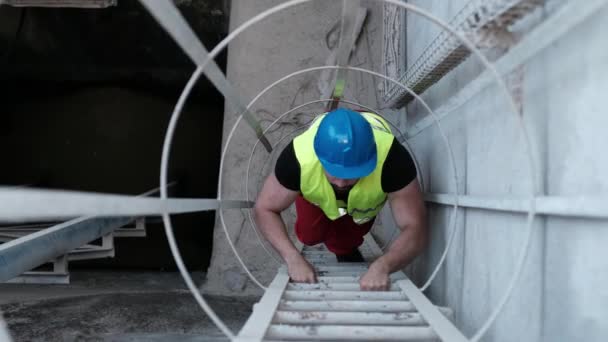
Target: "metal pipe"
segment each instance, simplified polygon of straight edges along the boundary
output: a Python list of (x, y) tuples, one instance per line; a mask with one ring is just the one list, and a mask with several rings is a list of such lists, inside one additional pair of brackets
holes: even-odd
[[(69, 252), (111, 232), (116, 229), (133, 221), (136, 217), (93, 217), (89, 216), (77, 218), (13, 240), (0, 245), (0, 282), (5, 282), (21, 274)], [(154, 189), (131, 199), (141, 200), (145, 198), (139, 197), (153, 194), (159, 190)]]
[(85, 216), (97, 216), (114, 217), (159, 215), (163, 213), (183, 213), (217, 209), (222, 208), (251, 208), (253, 204), (245, 201), (225, 201), (221, 202), (216, 199), (198, 199), (182, 198), (172, 199), (144, 198), (137, 196), (120, 195), (84, 192), (37, 189), (16, 189), (0, 187), (0, 221), (12, 221), (45, 220), (61, 218), (71, 218)]

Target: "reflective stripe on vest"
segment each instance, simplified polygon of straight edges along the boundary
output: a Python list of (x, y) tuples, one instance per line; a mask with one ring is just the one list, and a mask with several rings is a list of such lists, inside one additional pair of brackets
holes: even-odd
[(346, 210), (339, 207), (334, 191), (326, 177), (322, 166), (314, 150), (314, 137), (322, 120), (316, 119), (309, 129), (294, 139), (294, 149), (296, 157), (300, 165), (301, 174), (300, 181), (300, 187), (303, 197), (308, 201), (320, 207), (329, 219), (334, 220), (348, 213), (357, 224), (362, 224), (374, 218), (382, 208), (387, 198), (386, 193), (382, 191), (381, 178), (383, 166), (393, 141), (394, 137), (390, 132), (390, 128), (384, 119), (372, 113), (361, 113), (372, 127), (377, 149), (377, 165), (374, 171), (369, 175), (360, 179), (349, 192)]

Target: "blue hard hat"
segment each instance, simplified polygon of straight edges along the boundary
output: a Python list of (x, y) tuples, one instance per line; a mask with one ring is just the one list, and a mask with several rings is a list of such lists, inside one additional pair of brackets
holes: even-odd
[(377, 160), (377, 154), (376, 145), (371, 125), (360, 113), (348, 109), (340, 108), (327, 114), (321, 121), (314, 139), (314, 149), (316, 154), (325, 170), (332, 176), (343, 179), (354, 179), (367, 176), (376, 168)]

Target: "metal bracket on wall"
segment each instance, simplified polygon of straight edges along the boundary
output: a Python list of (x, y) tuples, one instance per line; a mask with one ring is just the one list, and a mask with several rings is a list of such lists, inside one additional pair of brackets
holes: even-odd
[[(542, 4), (542, 0), (494, 0), (490, 1), (472, 0), (449, 22), (451, 26), (464, 35), (471, 38), (478, 45), (487, 48), (492, 41), (498, 47), (497, 39), (504, 36), (505, 29)], [(418, 94), (422, 93), (469, 57), (470, 52), (461, 42), (446, 31), (442, 31), (427, 47), (417, 59), (398, 80)], [(395, 108), (404, 106), (412, 100), (412, 96), (396, 86), (392, 86), (390, 89), (386, 90), (383, 99), (387, 107)]]

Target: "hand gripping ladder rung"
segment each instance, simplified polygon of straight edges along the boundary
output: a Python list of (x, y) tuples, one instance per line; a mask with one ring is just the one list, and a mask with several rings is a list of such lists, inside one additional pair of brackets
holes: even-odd
[[(446, 317), (452, 317), (452, 311), (448, 308), (435, 307), (406, 276), (402, 271), (391, 274), (391, 287), (386, 291), (361, 291), (358, 283), (359, 277), (367, 271), (370, 262), (356, 263), (338, 263), (334, 255), (321, 246), (300, 246), (303, 255), (316, 269), (318, 276), (318, 284), (290, 283), (285, 266), (281, 267), (262, 298), (254, 307), (252, 314), (237, 337), (237, 341), (309, 340), (384, 341), (398, 340), (403, 341), (466, 341), (466, 339)], [(360, 250), (366, 260), (373, 260), (383, 253), (371, 236), (367, 236)]]

